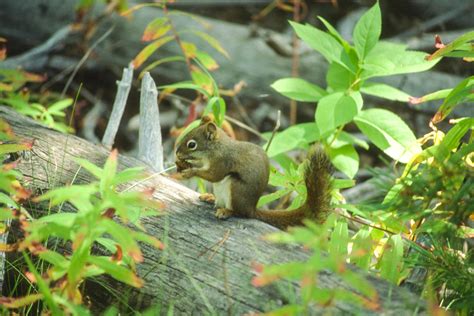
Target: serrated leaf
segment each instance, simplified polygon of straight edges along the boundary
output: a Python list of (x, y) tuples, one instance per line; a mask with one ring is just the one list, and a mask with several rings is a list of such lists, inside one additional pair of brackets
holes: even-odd
[(370, 82), (365, 82), (362, 86), (360, 90), (362, 93), (390, 100), (393, 100), (403, 102), (407, 102), (410, 100), (411, 96), (404, 92), (396, 88), (382, 83)]
[(157, 39), (161, 37), (167, 33), (171, 28), (171, 25), (168, 24), (168, 18), (164, 17), (160, 17), (155, 19), (147, 25), (142, 37), (142, 41), (149, 41)]
[[(314, 142), (320, 138), (320, 133), (316, 123), (302, 123), (290, 127), (281, 132), (277, 133), (274, 138), (267, 152), (268, 157), (273, 157), (286, 152), (292, 150), (296, 148), (304, 148), (308, 146), (308, 144)], [(263, 148), (267, 147), (266, 143)]]
[(159, 48), (174, 39), (174, 37), (172, 36), (165, 36), (149, 44), (144, 48), (140, 51), (140, 53), (136, 56), (132, 62), (132, 64), (135, 69), (139, 67)]
[(357, 23), (354, 29), (353, 36), (355, 47), (360, 60), (364, 60), (368, 54), (374, 47), (378, 41), (381, 33), (381, 27), (382, 25), (380, 7), (377, 1), (374, 6), (367, 11), (360, 19)]
[(417, 143), (416, 138), (411, 130), (401, 118), (392, 112), (382, 109), (370, 109), (361, 112), (353, 119), (359, 128), (375, 145), (386, 153), (390, 157), (403, 163), (407, 163), (413, 156), (421, 152), (421, 146)]
[(318, 86), (308, 82), (306, 80), (299, 78), (284, 78), (276, 81), (270, 86), (281, 94), (289, 98), (297, 101), (308, 102), (316, 102), (323, 96), (328, 93), (323, 89)]

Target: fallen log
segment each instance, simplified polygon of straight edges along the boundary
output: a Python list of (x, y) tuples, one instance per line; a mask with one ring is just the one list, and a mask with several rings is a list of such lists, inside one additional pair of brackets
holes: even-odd
[[(101, 311), (112, 304), (121, 304), (139, 310), (158, 303), (165, 312), (172, 305), (176, 314), (211, 314), (215, 315), (228, 314), (239, 315), (247, 313), (268, 311), (291, 301), (290, 297), (300, 290), (297, 282), (279, 283), (259, 289), (251, 285), (253, 275), (252, 264), (256, 262), (266, 265), (290, 261), (301, 261), (309, 258), (309, 253), (298, 247), (283, 246), (266, 242), (261, 236), (278, 230), (258, 220), (232, 218), (226, 221), (215, 220), (211, 206), (200, 202), (197, 193), (164, 176), (158, 175), (136, 186), (137, 190), (152, 187), (156, 188), (153, 197), (166, 205), (164, 215), (146, 219), (143, 223), (149, 233), (165, 242), (167, 246), (163, 252), (143, 246), (144, 261), (138, 265), (138, 273), (145, 281), (144, 288), (134, 289), (108, 279), (102, 279), (99, 284), (89, 283), (84, 294), (91, 298), (93, 308)], [(106, 149), (74, 136), (61, 134), (20, 115), (6, 107), (0, 107), (0, 117), (7, 121), (20, 139), (34, 140), (34, 145), (28, 157), (21, 159), (18, 167), (24, 177), (25, 185), (34, 190), (44, 190), (73, 181), (78, 184), (91, 181), (91, 175), (80, 170), (73, 158), (83, 157), (100, 166), (104, 163), (109, 153)], [(362, 310), (340, 300), (327, 309), (315, 306), (314, 313), (319, 314), (329, 310), (334, 314), (373, 314), (382, 312), (387, 315), (410, 314), (415, 310), (424, 313), (424, 303), (407, 290), (393, 286), (382, 280), (362, 273), (377, 290), (381, 311)], [(318, 286), (323, 287), (352, 289), (335, 274), (325, 272), (320, 274)], [(144, 165), (133, 157), (119, 156), (120, 168)], [(126, 293), (126, 302), (119, 301), (113, 296)]]

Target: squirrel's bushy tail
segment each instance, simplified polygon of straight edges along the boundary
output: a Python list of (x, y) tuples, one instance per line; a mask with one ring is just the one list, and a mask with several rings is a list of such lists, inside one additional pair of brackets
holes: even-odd
[(302, 225), (303, 219), (310, 219), (320, 223), (324, 222), (330, 210), (331, 191), (332, 181), (331, 183), (332, 166), (328, 156), (321, 145), (315, 145), (309, 151), (304, 171), (304, 178), (307, 191), (307, 197), (305, 203), (299, 208), (291, 211), (279, 210), (256, 210), (256, 218), (279, 228), (285, 229), (289, 226)]

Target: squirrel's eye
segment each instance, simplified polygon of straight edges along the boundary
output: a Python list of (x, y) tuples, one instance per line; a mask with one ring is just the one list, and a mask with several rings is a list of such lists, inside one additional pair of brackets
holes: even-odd
[(188, 141), (186, 145), (187, 145), (187, 148), (191, 150), (195, 150), (197, 147), (197, 142), (194, 140), (192, 139)]

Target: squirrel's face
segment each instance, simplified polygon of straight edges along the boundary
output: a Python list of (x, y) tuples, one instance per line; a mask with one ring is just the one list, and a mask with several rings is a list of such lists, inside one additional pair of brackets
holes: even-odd
[(186, 169), (194, 167), (195, 168), (199, 168), (206, 163), (207, 156), (208, 156), (217, 137), (217, 127), (213, 122), (207, 121), (203, 121), (201, 125), (189, 132), (180, 142), (177, 146), (176, 152), (176, 164), (179, 172)]

